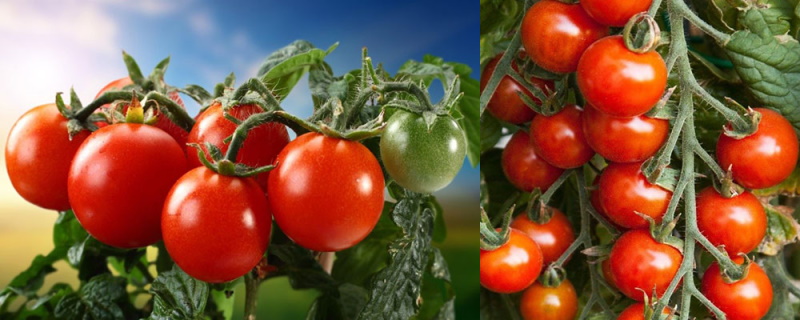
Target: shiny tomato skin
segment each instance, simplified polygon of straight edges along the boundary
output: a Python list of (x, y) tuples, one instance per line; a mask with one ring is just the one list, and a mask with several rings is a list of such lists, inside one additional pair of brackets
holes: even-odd
[(594, 42), (608, 35), (609, 29), (593, 20), (583, 9), (579, 4), (567, 4), (554, 0), (545, 0), (535, 3), (525, 14), (521, 27), (521, 37), (524, 48), (534, 63), (549, 71), (559, 73), (570, 73), (576, 71), (579, 60), (586, 49)]
[[(634, 303), (626, 308), (618, 317), (617, 320), (645, 320), (644, 315), (645, 309), (645, 305), (642, 303)], [(668, 315), (671, 313), (669, 308), (664, 308), (661, 314)], [(672, 319), (672, 317), (668, 317), (667, 320)]]
[(591, 17), (598, 22), (604, 25), (616, 27), (624, 27), (630, 18), (639, 13), (647, 11), (652, 4), (652, 0), (581, 0), (580, 4), (587, 13)]
[(71, 165), (68, 178), (68, 194), (74, 212), (81, 225), (93, 236), (102, 242), (112, 246), (123, 248), (134, 248), (146, 246), (161, 241), (161, 213), (164, 202), (170, 189), (177, 179), (187, 171), (186, 160), (182, 149), (173, 138), (161, 130), (149, 125), (121, 123), (101, 128), (90, 135), (79, 148)]
[(599, 192), (600, 204), (608, 217), (616, 224), (625, 228), (643, 228), (650, 225), (647, 221), (634, 212), (638, 212), (653, 218), (657, 223), (661, 222), (672, 196), (672, 192), (658, 185), (649, 183), (640, 170), (642, 163), (610, 163), (602, 173), (599, 183)]
[[(158, 118), (153, 125), (158, 128), (163, 130), (171, 136), (182, 146), (186, 144), (188, 135), (188, 132), (173, 122), (164, 114), (160, 112), (157, 108), (154, 112), (154, 116)], [(110, 82), (99, 91), (95, 97), (95, 99), (107, 91), (116, 90), (121, 90), (125, 87), (134, 84), (132, 80), (128, 77), (124, 77)], [(185, 105), (177, 91), (168, 92), (168, 97), (184, 109)], [(122, 108), (118, 110), (124, 115), (127, 110), (127, 104), (124, 104)], [(99, 110), (110, 108), (110, 103), (102, 106)], [(97, 122), (98, 126), (101, 127), (108, 125), (102, 122)]]
[[(762, 319), (770, 309), (773, 297), (773, 288), (770, 280), (762, 268), (756, 263), (751, 264), (746, 277), (737, 282), (728, 283), (724, 280), (718, 263), (714, 262), (703, 275), (700, 290), (713, 304), (726, 314), (726, 319), (733, 320), (753, 320)], [(738, 257), (733, 259), (735, 263), (739, 264), (743, 263), (743, 258)]]
[(480, 283), (484, 288), (497, 293), (513, 293), (521, 291), (530, 286), (537, 278), (543, 267), (542, 252), (538, 245), (529, 237), (520, 231), (512, 228), (510, 234), (508, 242), (499, 248), (491, 251), (480, 250)]
[(574, 230), (565, 214), (556, 208), (551, 208), (553, 211), (553, 215), (547, 223), (539, 224), (530, 220), (525, 212), (519, 215), (511, 222), (511, 227), (516, 229), (526, 234), (538, 244), (542, 252), (545, 265), (548, 265), (558, 259), (572, 243), (575, 239), (575, 235)]
[[(520, 124), (528, 122), (535, 117), (535, 112), (522, 101), (517, 92), (522, 92), (533, 100), (536, 103), (540, 105), (541, 101), (533, 95), (519, 83), (508, 76), (504, 76), (495, 91), (487, 106), (486, 110), (496, 118), (514, 124)], [(480, 91), (483, 92), (503, 55), (501, 54), (492, 59), (485, 67), (480, 79)], [(531, 84), (546, 93), (550, 93), (553, 89), (554, 85), (552, 81), (531, 77), (529, 80)], [(512, 62), (512, 66), (516, 71), (516, 67)]]
[(529, 134), (523, 131), (518, 131), (512, 135), (502, 154), (501, 163), (505, 175), (514, 186), (523, 191), (530, 192), (535, 188), (539, 188), (543, 191), (547, 190), (560, 176), (565, 170), (552, 166), (536, 154), (530, 142)]
[(767, 227), (767, 219), (765, 211), (759, 200), (751, 193), (746, 191), (732, 198), (726, 198), (721, 195), (712, 187), (707, 187), (697, 195), (697, 224), (699, 229), (714, 246), (723, 246), (730, 256), (734, 257), (741, 253), (748, 253), (757, 247), (765, 236)]
[(629, 117), (641, 115), (650, 110), (663, 96), (667, 82), (667, 72), (665, 62), (657, 52), (636, 53), (627, 49), (621, 36), (609, 36), (596, 42), (589, 47), (581, 58), (577, 70), (577, 80), (578, 86), (587, 103), (592, 105), (600, 111), (611, 115)]
[(161, 220), (165, 246), (170, 256), (181, 269), (196, 279), (212, 283), (222, 283), (231, 281), (244, 275), (259, 263), (268, 246), (272, 221), (268, 203), (262, 189), (253, 178), (242, 178), (218, 174), (205, 167), (198, 167), (191, 170), (180, 178), (172, 188), (164, 204)]
[(574, 287), (568, 279), (564, 279), (559, 286), (552, 288), (544, 286), (538, 282), (536, 282), (523, 292), (520, 302), (520, 312), (525, 320), (573, 320), (577, 314), (578, 306), (578, 298)]
[(643, 115), (628, 117), (617, 117), (604, 113), (589, 105), (584, 109), (582, 122), (584, 135), (588, 144), (596, 152), (609, 161), (621, 163), (641, 162), (655, 155), (668, 138), (669, 130), (669, 121), (665, 119), (650, 118)]
[(67, 178), (71, 161), (82, 142), (89, 136), (90, 131), (81, 131), (70, 140), (67, 128), (67, 120), (58, 110), (55, 104), (46, 104), (34, 108), (28, 111), (19, 118), (10, 130), (5, 149), (6, 168), (11, 182), (16, 191), (27, 201), (45, 209), (64, 211), (70, 208), (67, 187)]
[(779, 113), (769, 109), (761, 108), (753, 109), (763, 115), (756, 133), (739, 140), (730, 137), (722, 133), (719, 138), (716, 150), (718, 161), (724, 170), (732, 168), (733, 178), (739, 184), (747, 188), (758, 189), (770, 187), (778, 184), (787, 178), (795, 168), (798, 160), (798, 138), (791, 124)]
[(615, 284), (620, 291), (630, 298), (641, 302), (645, 294), (636, 288), (643, 289), (649, 296), (655, 288), (657, 294), (661, 296), (677, 273), (683, 257), (679, 250), (667, 244), (657, 242), (652, 237), (647, 229), (636, 229), (625, 232), (614, 244), (609, 257), (610, 269)]
[(567, 105), (559, 112), (550, 116), (539, 116), (533, 119), (530, 129), (532, 144), (536, 153), (553, 166), (564, 169), (577, 168), (587, 163), (595, 153), (585, 139), (582, 123), (582, 109), (574, 105)]
[(269, 175), (268, 192), (271, 211), (277, 223), (285, 234), (299, 245), (311, 250), (326, 252), (343, 250), (353, 246), (365, 238), (376, 225), (383, 209), (385, 184), (381, 168), (377, 160), (367, 148), (358, 142), (328, 137), (318, 133), (306, 133), (289, 143), (277, 157), (277, 166)]
[(610, 259), (606, 259), (601, 262), (601, 270), (602, 274), (606, 281), (608, 285), (614, 289), (618, 288), (617, 287), (616, 284), (615, 279), (612, 272), (611, 271), (610, 263)]
[[(289, 136), (285, 125), (277, 122), (268, 122), (251, 130), (240, 148), (235, 161), (253, 167), (259, 167), (274, 164), (278, 154), (289, 142)], [(223, 155), (227, 152), (229, 143), (222, 142), (227, 138), (232, 136), (237, 127), (235, 123), (225, 118), (221, 104), (215, 103), (199, 115), (187, 139), (189, 144), (199, 144), (206, 151), (204, 144), (208, 142), (220, 149)], [(232, 116), (243, 121), (255, 114), (263, 112), (257, 104), (237, 105), (226, 112)], [(185, 149), (188, 162), (191, 167), (203, 166), (198, 157), (198, 153), (195, 147), (186, 145)], [(269, 172), (258, 174), (257, 180), (264, 190), (266, 190)]]

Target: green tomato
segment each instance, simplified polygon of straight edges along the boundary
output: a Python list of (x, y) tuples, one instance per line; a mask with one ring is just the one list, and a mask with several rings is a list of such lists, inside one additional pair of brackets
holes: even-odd
[(454, 119), (449, 116), (437, 116), (429, 130), (422, 116), (399, 109), (388, 121), (380, 142), (381, 156), (386, 169), (391, 177), (401, 186), (412, 191), (422, 193), (432, 193), (445, 187), (452, 181), (462, 166), (466, 152), (466, 141), (464, 133)]

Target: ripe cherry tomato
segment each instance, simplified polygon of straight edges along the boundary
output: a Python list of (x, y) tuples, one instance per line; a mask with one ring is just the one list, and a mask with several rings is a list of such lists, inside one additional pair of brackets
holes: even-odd
[(462, 166), (466, 155), (466, 139), (464, 133), (456, 121), (451, 116), (437, 116), (430, 130), (421, 115), (399, 110), (388, 120), (380, 141), (381, 157), (386, 170), (393, 179), (401, 186), (412, 191), (422, 193), (432, 193), (445, 187), (451, 183)]
[(75, 214), (82, 226), (93, 236), (102, 242), (112, 246), (123, 248), (133, 248), (146, 246), (161, 240), (161, 214), (164, 202), (170, 189), (177, 179), (188, 170), (183, 150), (174, 139), (163, 131), (152, 126), (142, 124), (120, 123), (101, 128), (90, 135), (78, 149), (70, 168), (68, 179), (68, 189), (69, 199)]
[[(154, 126), (165, 131), (177, 141), (182, 146), (186, 144), (187, 138), (189, 133), (185, 130), (173, 122), (165, 115), (155, 108), (154, 115), (158, 118)], [(128, 77), (124, 77), (113, 81), (109, 83), (99, 91), (95, 97), (96, 99), (105, 92), (113, 90), (120, 90), (127, 86), (132, 85), (133, 81)], [(168, 97), (182, 107), (185, 107), (184, 104), (177, 91), (168, 92)], [(124, 104), (120, 112), (124, 115), (127, 110), (127, 104)], [(109, 104), (105, 104), (98, 110), (111, 108)], [(106, 125), (105, 123), (99, 122), (97, 126), (102, 127)]]
[(683, 257), (679, 250), (667, 244), (657, 242), (652, 237), (647, 229), (636, 229), (625, 232), (614, 244), (609, 258), (610, 268), (615, 284), (620, 291), (632, 299), (639, 301), (644, 300), (644, 293), (637, 289), (641, 289), (649, 295), (655, 290), (658, 295), (662, 295), (676, 274)]
[(622, 227), (617, 224), (612, 220), (610, 218), (601, 205), (600, 200), (599, 182), (602, 175), (602, 171), (600, 174), (595, 177), (592, 183), (592, 188), (590, 192), (590, 202), (592, 206), (598, 214), (602, 216), (608, 222), (616, 228), (621, 229)]
[[(734, 320), (749, 320), (762, 319), (770, 309), (773, 297), (773, 289), (770, 280), (762, 268), (755, 263), (751, 264), (746, 276), (742, 280), (732, 283), (727, 283), (723, 277), (719, 265), (715, 262), (704, 273), (701, 284), (701, 292), (716, 306), (725, 313), (727, 319)], [(732, 259), (739, 264), (743, 263), (743, 258), (739, 257)]]
[(655, 155), (667, 139), (669, 132), (669, 120), (650, 118), (643, 115), (631, 117), (616, 117), (599, 111), (591, 106), (587, 106), (583, 113), (583, 131), (587, 142), (593, 150), (605, 158), (613, 162), (627, 163), (632, 162), (641, 162)]
[(218, 283), (229, 282), (244, 275), (257, 265), (267, 248), (270, 235), (272, 221), (268, 203), (262, 189), (254, 179), (234, 177), (218, 174), (205, 167), (198, 167), (185, 174), (175, 183), (166, 199), (161, 220), (165, 246), (170, 256), (181, 269), (193, 277), (206, 282)]
[[(236, 162), (253, 167), (258, 167), (273, 164), (278, 154), (289, 142), (288, 131), (283, 124), (275, 122), (269, 122), (255, 128), (249, 132), (236, 157)], [(227, 152), (229, 144), (222, 142), (227, 138), (232, 136), (238, 125), (225, 118), (221, 104), (215, 103), (209, 107), (197, 118), (194, 126), (188, 136), (188, 143), (199, 143), (205, 152), (204, 144), (208, 142), (220, 149), (223, 154)], [(263, 112), (259, 106), (251, 104), (235, 106), (226, 112), (232, 116), (243, 121), (255, 114)], [(197, 149), (189, 145), (185, 146), (188, 162), (191, 167), (203, 166), (198, 157)], [(265, 191), (269, 172), (258, 174), (257, 180)], [(206, 157), (210, 161), (210, 157)]]
[(544, 0), (536, 3), (528, 10), (522, 22), (521, 29), (522, 43), (527, 53), (536, 64), (549, 71), (560, 73), (568, 73), (576, 71), (579, 59), (584, 52), (591, 44), (609, 34), (609, 29), (593, 20), (583, 9), (579, 4), (567, 4), (554, 0)]
[(723, 245), (730, 256), (736, 256), (740, 253), (748, 253), (754, 249), (760, 244), (766, 233), (767, 221), (765, 210), (757, 198), (751, 193), (746, 191), (732, 198), (726, 198), (721, 195), (712, 187), (708, 187), (697, 195), (697, 224), (699, 229), (708, 239), (715, 246)]
[(566, 215), (556, 208), (551, 208), (553, 211), (553, 215), (547, 223), (541, 224), (531, 221), (525, 213), (518, 215), (511, 224), (511, 227), (516, 229), (526, 234), (537, 243), (542, 251), (544, 264), (547, 265), (555, 261), (562, 255), (575, 239), (574, 231)]
[(277, 157), (277, 167), (269, 175), (268, 190), (270, 207), (276, 221), (284, 233), (299, 245), (315, 251), (339, 251), (353, 246), (366, 237), (376, 225), (383, 209), (383, 190), (385, 185), (382, 170), (377, 160), (367, 148), (358, 142), (328, 137), (318, 133), (306, 133), (289, 143)]
[(730, 137), (724, 134), (720, 135), (716, 149), (717, 157), (723, 169), (727, 170), (730, 166), (735, 181), (742, 186), (753, 189), (767, 188), (776, 185), (788, 177), (796, 166), (798, 158), (798, 138), (791, 124), (781, 115), (773, 110), (762, 108), (754, 108), (763, 115), (757, 130), (754, 134), (739, 140)]
[(601, 0), (581, 0), (580, 4), (583, 8), (593, 19), (602, 24), (617, 27), (621, 27), (625, 25), (631, 17), (639, 13), (647, 11), (652, 4), (652, 0), (619, 0), (615, 1)]
[(578, 306), (578, 299), (574, 287), (568, 279), (564, 279), (559, 286), (552, 288), (543, 286), (541, 283), (536, 282), (527, 289), (526, 289), (521, 298), (520, 305), (520, 311), (524, 319), (529, 320), (573, 320), (577, 314)]
[(601, 270), (602, 274), (606, 281), (612, 288), (616, 289), (617, 287), (613, 274), (611, 271), (610, 263), (610, 259), (606, 259), (601, 262)]
[(551, 116), (539, 116), (533, 119), (530, 129), (532, 144), (536, 153), (553, 166), (566, 169), (580, 167), (589, 161), (595, 153), (585, 140), (581, 120), (582, 109), (574, 105), (567, 105), (559, 112)]
[[(619, 316), (616, 320), (645, 320), (644, 316), (645, 306), (643, 303), (635, 303), (626, 308)], [(671, 313), (670, 309), (664, 307), (662, 314), (666, 315), (670, 315)], [(667, 320), (672, 319), (672, 317), (668, 317)]]
[[(497, 118), (504, 121), (515, 124), (521, 124), (529, 121), (534, 118), (535, 112), (522, 101), (517, 92), (523, 92), (538, 104), (542, 103), (539, 99), (535, 97), (521, 85), (510, 77), (505, 75), (501, 80), (492, 97), (487, 105), (487, 111)], [(496, 68), (502, 55), (498, 55), (487, 64), (481, 76), (480, 83), (480, 91), (483, 92)], [(529, 80), (532, 85), (547, 93), (553, 91), (554, 85), (552, 81), (531, 77)], [(517, 71), (517, 66), (512, 62), (512, 67)]]
[(658, 223), (660, 223), (672, 197), (672, 192), (658, 185), (649, 183), (640, 170), (642, 163), (629, 163), (625, 164), (611, 163), (604, 170), (599, 181), (600, 203), (608, 217), (616, 224), (625, 228), (642, 228), (650, 225), (646, 220), (636, 214), (638, 212), (651, 217)]
[(611, 115), (631, 117), (643, 114), (651, 109), (660, 99), (664, 93), (667, 81), (667, 72), (665, 62), (657, 52), (636, 53), (627, 49), (621, 36), (609, 36), (596, 42), (589, 47), (581, 58), (577, 70), (577, 82), (580, 90), (587, 102), (601, 111)]
[(522, 232), (512, 228), (508, 242), (496, 250), (488, 251), (480, 250), (480, 282), (483, 287), (496, 293), (513, 293), (521, 291), (531, 285), (537, 278), (543, 267), (541, 249), (533, 240)]
[(523, 131), (519, 131), (514, 133), (503, 151), (501, 163), (505, 174), (511, 183), (519, 189), (526, 192), (530, 192), (536, 188), (540, 188), (543, 192), (558, 179), (564, 170), (553, 166), (548, 163), (536, 154), (531, 144), (529, 134)]
[(80, 145), (89, 135), (90, 131), (82, 131), (70, 139), (67, 129), (67, 120), (58, 110), (55, 104), (46, 104), (34, 108), (28, 111), (19, 118), (10, 131), (5, 148), (5, 158), (7, 171), (11, 182), (16, 191), (26, 200), (45, 209), (64, 211), (70, 209), (70, 204), (67, 191), (67, 178), (71, 161)]

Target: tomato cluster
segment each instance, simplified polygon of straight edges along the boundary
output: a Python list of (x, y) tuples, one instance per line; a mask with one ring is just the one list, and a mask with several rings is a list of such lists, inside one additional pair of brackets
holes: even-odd
[[(17, 121), (9, 136), (6, 151), (7, 169), (13, 185), (26, 200), (44, 208), (63, 211), (71, 210), (89, 234), (103, 243), (120, 248), (140, 248), (162, 241), (174, 262), (189, 275), (206, 282), (223, 283), (241, 277), (261, 261), (269, 245), (273, 219), (286, 236), (302, 247), (319, 252), (341, 251), (359, 243), (373, 230), (383, 210), (385, 180), (381, 164), (369, 149), (359, 142), (315, 132), (303, 133), (291, 142), (286, 126), (278, 122), (260, 122), (248, 129), (244, 139), (237, 142), (235, 158), (229, 152), (240, 123), (267, 110), (256, 104), (221, 105), (224, 99), (213, 100), (197, 117), (190, 131), (180, 126), (157, 109), (146, 113), (136, 97), (100, 106), (96, 111), (93, 126), (68, 107), (59, 109), (55, 103), (31, 109)], [(466, 152), (465, 134), (451, 116), (439, 114), (430, 126), (419, 114), (398, 110), (390, 119), (381, 146), (388, 173), (401, 185), (413, 191), (431, 193), (448, 185), (462, 166)], [(129, 77), (111, 82), (98, 93), (98, 97), (109, 91), (142, 90)], [(272, 164), (275, 169), (252, 176), (242, 171), (257, 168), (267, 169)], [(184, 105), (175, 91), (168, 96), (179, 106)]]

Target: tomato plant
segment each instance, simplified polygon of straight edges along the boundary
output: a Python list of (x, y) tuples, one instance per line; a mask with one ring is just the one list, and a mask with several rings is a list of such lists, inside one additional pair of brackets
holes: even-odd
[(5, 150), (5, 159), (7, 172), (14, 189), (26, 200), (45, 209), (58, 210), (68, 210), (70, 206), (67, 190), (67, 178), (71, 162), (62, 159), (72, 159), (81, 144), (89, 135), (89, 131), (80, 131), (71, 137), (67, 129), (67, 119), (59, 111), (55, 104), (46, 104), (34, 108), (24, 114), (13, 126), (8, 137)]
[(667, 71), (665, 62), (657, 52), (636, 53), (626, 47), (622, 36), (610, 36), (595, 42), (585, 50), (578, 64), (576, 75), (578, 86), (588, 104), (607, 114), (615, 116), (637, 116), (645, 113), (655, 106), (664, 93), (667, 82)]
[(462, 165), (466, 154), (466, 141), (462, 130), (454, 119), (448, 116), (437, 117), (430, 126), (422, 116), (404, 111), (397, 111), (388, 121), (380, 142), (381, 155), (386, 170), (395, 182), (411, 191), (423, 193), (431, 193), (446, 187), (455, 177)]
[[(430, 192), (446, 187), (461, 168), (465, 157), (476, 167), (480, 153), (478, 83), (468, 66), (428, 55), (420, 61), (408, 61), (394, 74), (374, 64), (363, 48), (360, 69), (336, 76), (325, 58), (336, 46), (323, 50), (299, 39), (265, 58), (257, 76), (238, 84), (232, 73), (210, 91), (196, 84), (177, 89), (163, 80), (170, 59), (161, 60), (150, 75), (144, 76), (132, 56), (122, 53), (129, 77), (109, 84), (94, 100), (84, 105), (75, 91), (69, 92), (69, 105), (59, 93), (54, 104), (35, 108), (20, 119), (7, 144), (7, 167), (11, 178), (24, 184), (19, 191), (27, 199), (26, 189), (41, 193), (34, 203), (59, 210), (53, 229), (53, 250), (37, 257), (0, 292), (0, 319), (232, 319), (235, 295), (243, 296), (244, 318), (255, 319), (260, 284), (280, 278), (282, 290), (303, 290), (308, 293), (308, 319), (451, 319), (467, 305), (454, 299), (462, 284), (451, 281), (448, 252), (437, 248), (447, 239), (444, 208)], [(283, 101), (300, 79), (308, 79), (312, 92), (311, 117), (300, 118)], [(73, 268), (77, 279), (52, 284), (44, 278), (57, 268)], [(188, 115), (176, 92), (194, 99), (203, 110), (199, 116)], [(428, 90), (438, 78), (446, 94), (434, 102)], [(176, 137), (176, 131), (192, 144), (187, 146)], [(289, 128), (297, 138), (290, 142)], [(397, 182), (385, 185), (389, 176)]]
[(176, 264), (189, 275), (200, 280), (213, 283), (223, 283), (241, 277), (258, 264), (267, 249), (271, 227), (271, 217), (269, 206), (261, 188), (254, 179), (227, 176), (216, 173), (205, 167), (197, 167), (179, 178), (170, 191), (164, 203), (161, 219), (165, 247)]
[(521, 298), (520, 307), (524, 319), (535, 320), (533, 319), (552, 320), (569, 320), (574, 319), (577, 314), (578, 306), (577, 295), (573, 286), (569, 280), (565, 279), (557, 287), (547, 287), (537, 282), (526, 289)]
[[(68, 182), (69, 200), (75, 215), (85, 229), (95, 238), (108, 245), (123, 248), (136, 248), (153, 244), (161, 240), (161, 211), (170, 188), (187, 170), (186, 160), (181, 147), (166, 133), (152, 126), (133, 123), (120, 123), (101, 128), (90, 135), (76, 152), (69, 171)], [(120, 201), (126, 201), (126, 205), (120, 206)]]
[(529, 236), (522, 232), (512, 228), (506, 242), (494, 250), (480, 250), (480, 284), (487, 289), (499, 293), (513, 293), (521, 291), (533, 284), (543, 267), (543, 258), (541, 249)]
[[(527, 106), (519, 96), (520, 93), (527, 95), (536, 103), (541, 103), (541, 101), (530, 93), (527, 89), (514, 80), (509, 77), (504, 77), (492, 97), (487, 106), (487, 111), (499, 119), (514, 124), (520, 124), (528, 122), (534, 117), (535, 113), (531, 108)], [(489, 77), (493, 74), (501, 57), (499, 55), (489, 61), (483, 70), (480, 85), (480, 90), (483, 91), (488, 82)], [(544, 93), (550, 93), (553, 89), (553, 82), (534, 77), (530, 77), (528, 81)]]
[(530, 129), (532, 145), (537, 155), (541, 156), (545, 161), (556, 167), (565, 169), (579, 167), (588, 162), (595, 153), (587, 143), (582, 126), (582, 109), (574, 105), (564, 106), (561, 111), (551, 116), (540, 116), (533, 119)]
[(574, 72), (578, 66), (578, 62), (585, 50), (595, 41), (608, 34), (608, 28), (594, 21), (579, 4), (567, 4), (554, 0), (544, 0), (535, 3), (526, 13), (520, 28), (522, 42), (526, 52), (535, 63), (543, 68), (552, 72), (563, 73)]
[[(204, 143), (210, 143), (219, 149), (221, 153), (227, 152), (229, 144), (223, 141), (232, 135), (237, 128), (236, 124), (225, 118), (224, 112), (239, 120), (245, 120), (254, 114), (262, 112), (262, 110), (258, 105), (252, 104), (234, 106), (228, 110), (223, 111), (221, 104), (217, 103), (210, 106), (197, 117), (195, 125), (189, 133), (187, 139), (188, 144), (198, 144), (202, 149), (208, 151)], [(289, 142), (289, 136), (286, 127), (282, 124), (274, 122), (269, 122), (256, 127), (248, 132), (248, 136), (239, 150), (236, 161), (243, 164), (255, 167), (273, 164), (278, 154)], [(202, 166), (197, 151), (194, 146), (186, 145), (186, 155), (190, 167), (197, 167)], [(266, 190), (269, 172), (258, 174), (257, 180), (262, 188)]]
[[(554, 90), (543, 103), (521, 96), (526, 105), (537, 112), (530, 126), (509, 126), (490, 113), (482, 113), (481, 196), (481, 246), (490, 247), (499, 241), (490, 230), (520, 224), (510, 218), (509, 211), (532, 220), (547, 221), (549, 208), (556, 208), (574, 225), (574, 238), (559, 259), (546, 265), (539, 282), (570, 279), (581, 302), (576, 319), (649, 319), (652, 311), (670, 310), (671, 318), (764, 319), (797, 318), (799, 290), (796, 280), (800, 229), (797, 218), (800, 172), (798, 165), (798, 133), (800, 129), (800, 81), (792, 61), (800, 61), (800, 26), (794, 18), (795, 3), (775, 0), (764, 6), (692, 0), (603, 1), (583, 0), (576, 4), (544, 0), (521, 3), (508, 0), (482, 2), (481, 62), (500, 56), (481, 93), (480, 106), (483, 112), (502, 78), (523, 79), (532, 76), (554, 80)], [(559, 141), (559, 135), (536, 124), (571, 109), (573, 105), (582, 108), (580, 133), (597, 156), (551, 175), (547, 181), (520, 187), (520, 180), (542, 176), (543, 168), (528, 174), (519, 150), (534, 149), (523, 154), (559, 166), (548, 151), (562, 157), (571, 153), (572, 146), (562, 140), (537, 150), (537, 145)], [(521, 319), (524, 302), (516, 295), (482, 291), (481, 318)], [(574, 37), (585, 30), (560, 13), (579, 6), (595, 24), (609, 31), (587, 42), (575, 56), (559, 50), (574, 50)], [(565, 66), (579, 56), (576, 69), (548, 67), (546, 56), (554, 53)], [(726, 285), (712, 291), (700, 287), (714, 281)], [(522, 49), (529, 57), (512, 59)], [(523, 89), (535, 90), (531, 84), (519, 82)]]

